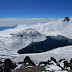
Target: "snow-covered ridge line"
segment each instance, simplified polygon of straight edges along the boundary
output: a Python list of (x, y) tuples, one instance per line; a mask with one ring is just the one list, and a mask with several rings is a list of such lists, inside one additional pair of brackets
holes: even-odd
[(43, 23), (39, 23), (34, 25), (20, 24), (15, 27), (15, 30), (20, 30), (24, 29), (33, 28), (39, 32), (46, 35), (46, 36), (53, 35), (61, 35), (65, 36), (69, 38), (72, 38), (71, 30), (72, 24), (72, 17), (68, 18), (65, 17), (64, 19), (60, 19), (50, 20), (49, 22)]

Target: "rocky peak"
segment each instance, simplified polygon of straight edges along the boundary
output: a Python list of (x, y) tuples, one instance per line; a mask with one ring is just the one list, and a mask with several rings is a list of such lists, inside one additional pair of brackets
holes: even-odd
[(65, 17), (63, 21), (70, 21), (70, 18), (69, 17)]

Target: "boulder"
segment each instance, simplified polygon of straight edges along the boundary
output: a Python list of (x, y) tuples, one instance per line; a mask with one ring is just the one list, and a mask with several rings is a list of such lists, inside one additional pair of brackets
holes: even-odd
[(29, 56), (26, 56), (24, 60), (24, 64), (29, 64), (35, 66), (35, 63), (31, 60)]

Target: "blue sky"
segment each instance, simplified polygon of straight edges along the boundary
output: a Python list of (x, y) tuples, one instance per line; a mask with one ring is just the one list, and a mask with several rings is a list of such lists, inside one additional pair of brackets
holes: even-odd
[(66, 16), (70, 16), (71, 18), (72, 14), (72, 0), (0, 0), (0, 18), (62, 18)]
[(39, 23), (46, 22), (47, 18), (63, 18), (67, 16), (72, 17), (72, 0), (0, 0), (0, 26), (13, 26), (17, 24), (34, 24)]

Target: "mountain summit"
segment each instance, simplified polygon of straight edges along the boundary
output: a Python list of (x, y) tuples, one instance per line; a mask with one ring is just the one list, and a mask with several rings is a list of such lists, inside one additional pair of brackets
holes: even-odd
[(65, 17), (63, 21), (70, 21), (70, 18), (69, 17)]

